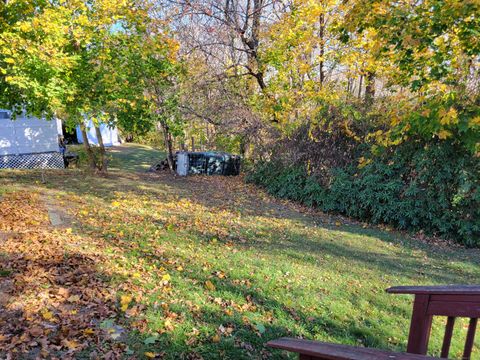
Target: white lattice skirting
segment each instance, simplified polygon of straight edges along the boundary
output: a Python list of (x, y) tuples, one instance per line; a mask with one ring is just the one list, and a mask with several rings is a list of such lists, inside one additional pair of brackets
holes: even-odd
[(0, 169), (5, 169), (9, 168), (14, 169), (64, 169), (64, 162), (62, 154), (58, 152), (49, 152), (47, 153), (24, 154), (16, 155), (0, 155)]

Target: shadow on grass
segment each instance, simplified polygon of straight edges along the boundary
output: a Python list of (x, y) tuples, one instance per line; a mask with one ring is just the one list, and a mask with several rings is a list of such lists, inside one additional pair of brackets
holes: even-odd
[[(335, 226), (332, 221), (317, 222), (315, 217), (302, 214), (288, 206), (272, 201), (265, 201), (253, 193), (246, 193), (241, 204), (231, 200), (228, 193), (235, 190), (215, 187), (218, 183), (209, 184), (207, 180), (197, 181), (194, 177), (180, 178), (167, 173), (157, 174), (113, 173), (103, 177), (91, 176), (78, 171), (57, 171), (48, 176), (46, 184), (39, 184), (39, 172), (12, 172), (2, 180), (7, 184), (22, 184), (27, 187), (40, 185), (50, 189), (71, 192), (81, 196), (91, 196), (109, 202), (116, 198), (115, 192), (122, 192), (128, 195), (148, 197), (161, 201), (168, 195), (174, 195), (180, 198), (188, 198), (204, 207), (206, 211), (217, 212), (219, 205), (224, 210), (234, 213), (242, 213), (242, 216), (258, 216), (279, 220), (288, 219), (296, 221), (305, 228), (328, 230), (335, 234), (334, 238), (313, 240), (305, 237), (303, 233), (288, 232), (289, 241), (283, 241), (278, 239), (274, 242), (255, 241), (249, 245), (268, 251), (290, 251), (290, 256), (295, 257), (294, 252), (310, 254), (321, 254), (326, 252), (334, 256), (347, 258), (385, 269), (394, 273), (407, 273), (419, 275), (432, 276), (440, 282), (447, 282), (455, 280), (453, 274), (444, 274), (441, 269), (429, 269), (425, 261), (408, 257), (405, 253), (400, 254), (401, 258), (393, 257), (371, 249), (367, 251), (341, 242), (342, 233), (357, 235), (380, 240), (386, 244), (393, 244), (412, 251), (421, 250), (428, 258), (441, 259), (447, 268), (452, 259), (476, 266), (480, 266), (480, 249), (452, 248), (427, 244), (406, 238), (394, 232), (389, 232), (352, 225)], [(153, 224), (162, 223), (157, 219), (150, 217)], [(223, 197), (208, 196), (221, 193)], [(248, 223), (243, 228), (248, 229)], [(274, 232), (271, 237), (275, 240)], [(218, 236), (211, 233), (212, 237)]]
[[(236, 311), (228, 316), (224, 311), (226, 305), (219, 303), (220, 299), (210, 295), (204, 290), (191, 288), (191, 292), (203, 293), (209, 305), (202, 308), (200, 312), (192, 314), (180, 307), (176, 311), (186, 317), (185, 321), (216, 329), (201, 335), (188, 344), (189, 337), (174, 331), (160, 335), (154, 344), (144, 344), (148, 336), (135, 333), (131, 333), (130, 347), (138, 353), (147, 351), (158, 352), (165, 352), (165, 359), (191, 358), (220, 359), (263, 359), (267, 358), (282, 359), (289, 358), (284, 352), (267, 348), (266, 342), (283, 336), (294, 337), (315, 337), (321, 340), (326, 336), (330, 341), (382, 348), (393, 347), (387, 340), (393, 335), (374, 320), (361, 323), (353, 319), (347, 321), (337, 318), (329, 312), (325, 312), (318, 316), (313, 316), (299, 309), (295, 306), (287, 307), (282, 302), (265, 295), (253, 287), (240, 286), (228, 278), (218, 282), (207, 274), (203, 275), (200, 267), (191, 265), (191, 271), (182, 279), (202, 284), (208, 280), (215, 284), (216, 292), (222, 294), (222, 298), (231, 298), (242, 299), (251, 306), (257, 308), (256, 312), (272, 314), (272, 320), (267, 322), (255, 319), (255, 313), (247, 311), (243, 312)], [(220, 336), (219, 341), (211, 341), (216, 334)], [(162, 318), (162, 310), (158, 310), (158, 316)], [(229, 328), (232, 332), (220, 330)]]
[[(208, 211), (215, 213), (219, 205), (231, 212), (240, 212), (253, 218), (257, 216), (278, 219), (294, 219), (300, 226), (330, 230), (336, 234), (331, 238), (308, 238), (300, 231), (285, 230), (286, 241), (276, 237), (274, 226), (270, 228), (269, 242), (258, 239), (245, 243), (239, 242), (235, 245), (245, 250), (278, 255), (278, 262), (285, 258), (301, 264), (317, 266), (326, 256), (341, 260), (342, 266), (337, 269), (361, 279), (369, 274), (362, 274), (372, 268), (378, 274), (383, 274), (416, 282), (423, 279), (439, 283), (450, 283), (459, 278), (449, 262), (453, 260), (478, 265), (479, 259), (475, 257), (478, 252), (462, 249), (446, 249), (413, 242), (388, 233), (351, 226), (338, 227), (314, 224), (314, 219), (276, 202), (268, 202), (253, 193), (246, 193), (244, 202), (237, 204), (229, 198), (229, 189), (213, 186), (223, 183), (218, 181), (213, 184), (193, 178), (178, 179), (166, 174), (152, 176), (133, 174), (111, 174), (104, 178), (90, 177), (71, 177), (82, 173), (58, 172), (55, 177), (47, 178), (47, 187), (53, 190), (65, 191), (109, 202), (115, 198), (114, 191), (136, 196), (148, 196), (161, 201), (165, 198), (165, 192), (171, 191), (175, 196), (186, 197), (200, 204)], [(162, 334), (154, 344), (144, 344), (148, 335), (132, 334), (131, 345), (139, 353), (149, 350), (167, 351), (169, 358), (195, 358), (196, 354), (208, 358), (257, 358), (268, 357), (270, 350), (265, 348), (265, 341), (283, 336), (325, 337), (338, 342), (360, 342), (365, 345), (379, 347), (395, 347), (396, 343), (389, 342), (394, 333), (387, 325), (379, 323), (374, 318), (354, 319), (341, 318), (330, 311), (317, 311), (310, 313), (297, 304), (288, 307), (281, 301), (265, 294), (253, 287), (240, 286), (227, 279), (223, 281), (214, 281), (216, 290), (234, 298), (248, 299), (258, 307), (262, 313), (273, 312), (278, 320), (261, 323), (265, 330), (261, 335), (255, 328), (255, 318), (245, 322), (242, 314), (224, 315), (221, 308), (215, 310), (205, 307), (200, 315), (190, 314), (185, 315), (193, 323), (216, 329), (227, 324), (234, 326), (233, 336), (224, 336), (219, 344), (211, 341), (214, 332), (204, 337), (198, 343), (186, 344), (185, 334)], [(400, 252), (392, 252), (395, 256), (342, 241), (342, 233), (374, 237), (384, 244), (393, 243), (402, 247), (423, 250), (427, 256), (444, 263), (440, 269), (418, 257), (410, 257)], [(355, 295), (346, 294), (337, 301), (349, 301), (354, 306), (360, 306), (359, 302), (367, 298), (372, 307), (386, 313), (392, 319), (402, 317), (406, 324), (409, 318), (408, 308), (388, 301), (375, 300), (375, 295), (369, 294), (367, 288)], [(186, 283), (203, 283), (212, 277), (202, 272), (201, 264), (189, 262), (190, 272), (181, 274), (181, 280)], [(150, 252), (146, 249), (133, 253), (126, 242), (124, 255), (142, 258), (148, 263), (165, 263), (165, 257)], [(31, 174), (19, 173), (9, 179), (10, 183), (24, 184), (25, 188), (41, 186), (31, 183)], [(195, 238), (197, 246), (202, 246), (202, 240), (219, 236), (188, 228), (187, 232)], [(165, 224), (154, 216), (145, 215), (143, 220), (162, 228)], [(192, 286), (190, 292), (200, 297), (207, 296), (201, 285), (196, 287)], [(208, 194), (222, 192), (224, 197), (217, 198)], [(244, 222), (240, 227), (244, 230), (249, 229), (249, 224)], [(280, 352), (272, 352), (274, 357), (284, 358)], [(105, 229), (96, 227), (95, 232), (103, 234)], [(127, 213), (134, 213), (135, 209), (123, 209)], [(233, 240), (218, 238), (221, 243)], [(180, 253), (173, 253), (165, 256), (180, 256)], [(268, 264), (273, 268), (282, 264)]]

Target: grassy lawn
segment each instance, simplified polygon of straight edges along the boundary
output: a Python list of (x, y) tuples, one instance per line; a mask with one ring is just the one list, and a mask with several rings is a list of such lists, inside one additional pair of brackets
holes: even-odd
[[(146, 145), (130, 143), (125, 143), (120, 146), (111, 147), (107, 148), (107, 152), (109, 159), (109, 168), (112, 170), (119, 170), (133, 172), (147, 171), (151, 165), (161, 160), (165, 159), (166, 155), (165, 152), (159, 150)], [(86, 155), (83, 148), (83, 145), (68, 145), (69, 151), (79, 153), (82, 165), (87, 162)]]
[(134, 171), (145, 171), (149, 169), (152, 164), (166, 158), (166, 153), (146, 145), (126, 143), (119, 146), (111, 148), (107, 150), (112, 157), (110, 164), (111, 169), (115, 170)]
[[(4, 211), (0, 229), (0, 296), (3, 287), (7, 299), (0, 297), (0, 309), (9, 316), (10, 324), (3, 323), (0, 310), (0, 350), (15, 351), (17, 358), (33, 358), (43, 351), (43, 355), (88, 358), (93, 351), (102, 359), (108, 354), (114, 358), (219, 359), (288, 358), (287, 354), (264, 347), (266, 341), (283, 336), (296, 336), (340, 343), (405, 350), (411, 311), (411, 297), (385, 294), (385, 289), (396, 285), (477, 283), (480, 275), (480, 251), (422, 243), (391, 231), (367, 227), (334, 217), (307, 212), (292, 204), (276, 200), (238, 178), (214, 177), (195, 177), (179, 178), (167, 173), (153, 174), (134, 172), (146, 168), (160, 153), (148, 148), (131, 145), (112, 151), (111, 173), (105, 177), (91, 176), (77, 169), (47, 172), (45, 184), (37, 171), (0, 171), (0, 195)], [(444, 318), (434, 324), (431, 352), (438, 355), (441, 344)], [(53, 208), (62, 214), (64, 225), (54, 228), (47, 224), (46, 213)], [(459, 333), (451, 354), (460, 358), (464, 338)], [(466, 334), (465, 324), (457, 323), (456, 332)], [(13, 342), (19, 345), (12, 349), (6, 347)]]

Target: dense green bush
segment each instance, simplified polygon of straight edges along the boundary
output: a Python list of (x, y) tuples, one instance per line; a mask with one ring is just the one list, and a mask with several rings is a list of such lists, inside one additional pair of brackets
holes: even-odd
[(429, 234), (434, 234), (455, 240), (467, 246), (480, 246), (480, 162), (478, 158), (456, 146), (445, 142), (425, 144), (411, 142), (391, 149), (373, 158), (371, 162), (361, 168), (352, 165), (331, 170), (331, 177), (328, 185), (322, 185), (314, 174), (308, 174), (305, 165), (286, 166), (280, 161), (257, 164), (253, 171), (247, 176), (247, 180), (263, 186), (271, 193), (277, 196), (293, 200), (328, 211), (339, 213), (358, 219), (375, 223), (389, 224), (401, 229), (417, 231), (422, 230)]

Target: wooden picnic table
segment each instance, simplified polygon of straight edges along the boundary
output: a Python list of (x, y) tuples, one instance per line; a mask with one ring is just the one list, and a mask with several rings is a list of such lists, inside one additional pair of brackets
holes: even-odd
[(407, 349), (407, 353), (399, 353), (361, 347), (357, 347), (290, 338), (283, 338), (271, 341), (266, 344), (271, 347), (298, 353), (301, 360), (365, 360), (369, 359), (376, 360), (384, 359), (407, 360), (436, 359), (426, 356), (428, 348), (433, 316), (446, 316), (447, 320), (441, 353), (441, 358), (448, 358), (456, 318), (470, 318), (462, 359), (470, 360), (472, 352), (477, 325), (480, 314), (480, 285), (447, 285), (445, 286), (404, 286), (392, 287), (386, 290), (390, 294), (410, 294), (415, 296), (414, 301)]

